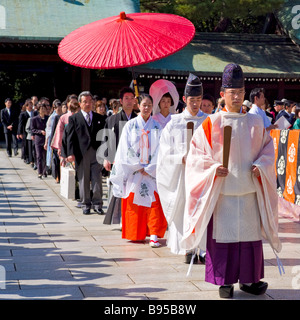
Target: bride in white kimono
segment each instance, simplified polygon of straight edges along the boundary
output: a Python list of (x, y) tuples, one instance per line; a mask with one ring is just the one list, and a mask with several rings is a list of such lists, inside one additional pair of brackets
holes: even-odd
[(179, 99), (179, 95), (177, 90), (174, 84), (166, 79), (161, 79), (154, 82), (151, 86), (149, 92), (153, 100), (153, 119), (157, 121), (161, 125), (162, 130), (171, 119), (171, 115), (176, 113), (176, 109), (178, 105)]
[(151, 116), (153, 106), (151, 96), (144, 94), (139, 97), (139, 106), (140, 112), (137, 117), (127, 122), (122, 132), (115, 159), (115, 162), (111, 174), (110, 180), (113, 185), (113, 193), (115, 197), (122, 198), (122, 238), (134, 241), (139, 241), (144, 240), (146, 236), (150, 236), (150, 246), (155, 247), (161, 246), (157, 239), (164, 236), (167, 226), (157, 191), (156, 182), (156, 167), (161, 127)]

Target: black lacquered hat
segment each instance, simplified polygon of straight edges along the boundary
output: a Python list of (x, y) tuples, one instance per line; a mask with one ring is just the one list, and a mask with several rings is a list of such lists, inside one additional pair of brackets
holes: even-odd
[(203, 94), (203, 87), (199, 77), (195, 76), (194, 74), (190, 73), (186, 84), (184, 94), (186, 97), (191, 96), (202, 96)]
[(243, 88), (244, 86), (244, 77), (242, 68), (239, 65), (235, 64), (228, 64), (224, 69), (222, 79), (222, 87), (225, 88)]

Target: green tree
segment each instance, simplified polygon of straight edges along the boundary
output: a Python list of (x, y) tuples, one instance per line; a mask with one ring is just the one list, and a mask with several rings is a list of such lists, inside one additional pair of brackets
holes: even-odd
[(20, 102), (24, 102), (26, 98), (30, 97), (31, 92), (32, 88), (36, 86), (38, 82), (36, 79), (38, 74), (34, 73), (33, 74), (23, 73), (10, 72), (0, 71), (0, 83), (1, 91), (0, 93), (1, 103), (5, 98), (10, 97), (15, 103)]
[(197, 31), (232, 32), (241, 32), (258, 33), (261, 31), (265, 21), (266, 15), (273, 12), (279, 8), (284, 2), (284, 0), (270, 0), (266, 1), (256, 0), (192, 0), (156, 1), (140, 0), (141, 7), (141, 11), (152, 12), (162, 12), (178, 14), (185, 17), (193, 22), (197, 30)]
[(174, 7), (175, 1), (169, 0), (140, 0), (140, 7), (142, 12), (151, 12), (170, 13), (174, 13)]

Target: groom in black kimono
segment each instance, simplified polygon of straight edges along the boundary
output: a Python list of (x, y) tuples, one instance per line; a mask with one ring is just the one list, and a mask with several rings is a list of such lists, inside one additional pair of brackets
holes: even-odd
[[(108, 159), (105, 159), (103, 164), (105, 169), (110, 172), (112, 164), (118, 145), (122, 130), (127, 121), (137, 116), (137, 114), (133, 111), (134, 105), (136, 102), (134, 92), (130, 87), (126, 87), (120, 90), (120, 100), (122, 107), (122, 111), (118, 113), (107, 118), (105, 128), (112, 131), (112, 138), (116, 144), (110, 142), (112, 141), (107, 141), (110, 146), (111, 146), (110, 151), (113, 153), (109, 155)], [(109, 198), (109, 203), (107, 212), (103, 224), (119, 224), (121, 219), (121, 198), (117, 198), (112, 195)], [(103, 141), (106, 139), (102, 138), (101, 140)]]

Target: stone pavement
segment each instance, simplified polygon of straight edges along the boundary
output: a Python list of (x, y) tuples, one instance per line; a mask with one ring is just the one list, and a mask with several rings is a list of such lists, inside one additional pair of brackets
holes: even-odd
[[(122, 299), (139, 300), (219, 300), (218, 287), (204, 282), (204, 266), (200, 264), (194, 265), (191, 276), (186, 278), (188, 266), (182, 262), (184, 257), (173, 255), (165, 245), (165, 238), (162, 247), (154, 249), (150, 248), (147, 240), (141, 243), (135, 243), (122, 239), (120, 229), (114, 225), (110, 226), (102, 224), (104, 216), (95, 215), (84, 216), (81, 210), (75, 207), (75, 201), (65, 199), (60, 196), (60, 188), (51, 176), (40, 181), (35, 172), (18, 157), (7, 158), (4, 148), (0, 152), (0, 299), (97, 299), (118, 300)], [(236, 284), (234, 299), (241, 300), (255, 299), (260, 300), (287, 299), (300, 300), (300, 223), (280, 218), (280, 235), (283, 245), (283, 250), (279, 255), (285, 267), (285, 275), (279, 276), (276, 259), (268, 244), (264, 244), (265, 264), (265, 280), (270, 284), (266, 295), (255, 297), (240, 291)], [(104, 211), (108, 207), (105, 200)], [(107, 189), (104, 181), (104, 193)]]

